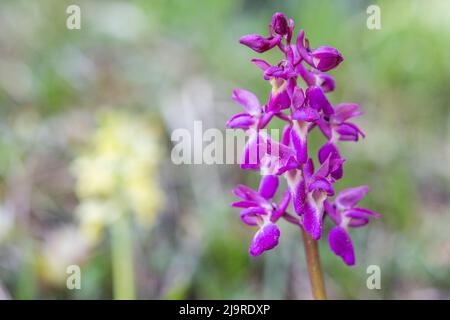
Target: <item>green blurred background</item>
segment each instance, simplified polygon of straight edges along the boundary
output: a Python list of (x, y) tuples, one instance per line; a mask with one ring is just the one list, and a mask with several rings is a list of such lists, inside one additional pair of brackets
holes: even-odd
[[(257, 184), (258, 174), (241, 171), (237, 165), (173, 165), (170, 159), (172, 130), (192, 127), (194, 119), (203, 121), (203, 128), (224, 128), (224, 123), (240, 108), (229, 100), (233, 87), (244, 87), (257, 93), (263, 102), (267, 97), (269, 86), (249, 60), (258, 55), (237, 43), (244, 33), (265, 33), (273, 13), (281, 10), (296, 21), (296, 31), (304, 27), (313, 47), (326, 44), (338, 48), (346, 60), (332, 73), (337, 83), (336, 91), (330, 95), (331, 102), (349, 101), (359, 103), (366, 115), (357, 121), (368, 136), (359, 143), (342, 144), (343, 153), (347, 160), (345, 177), (336, 189), (365, 184), (372, 188), (362, 204), (382, 214), (382, 220), (372, 222), (367, 228), (352, 230), (358, 265), (350, 269), (331, 253), (325, 240), (319, 244), (330, 298), (357, 299), (450, 299), (450, 214), (449, 189), (450, 91), (450, 1), (261, 1), (239, 0), (189, 1), (185, 0), (113, 1), (0, 1), (0, 298), (27, 299), (108, 299), (112, 298), (161, 299), (310, 299), (310, 293), (299, 229), (283, 223), (279, 248), (254, 259), (246, 253), (254, 231), (240, 223), (238, 211), (230, 208), (232, 186), (238, 183)], [(81, 290), (66, 289), (66, 267), (73, 264), (81, 266)], [(369, 290), (366, 285), (368, 265), (379, 265), (382, 273), (382, 290)], [(67, 5), (78, 4), (81, 9), (81, 30), (66, 29)], [(382, 30), (367, 30), (367, 8), (371, 4), (380, 5)], [(263, 56), (274, 63), (279, 56), (270, 52)]]

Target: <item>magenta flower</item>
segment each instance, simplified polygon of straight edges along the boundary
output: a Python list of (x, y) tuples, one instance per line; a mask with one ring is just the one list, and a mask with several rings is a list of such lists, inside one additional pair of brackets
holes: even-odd
[(363, 114), (359, 109), (359, 105), (352, 103), (341, 103), (336, 106), (334, 115), (325, 116), (317, 122), (321, 130), (326, 137), (332, 142), (336, 142), (336, 140), (347, 141), (358, 141), (359, 136), (364, 137), (365, 135), (357, 126), (352, 123), (347, 122), (348, 119), (359, 116)]
[[(248, 133), (249, 138), (244, 150), (241, 169), (259, 170), (262, 176), (258, 192), (242, 185), (237, 187), (233, 192), (242, 200), (231, 205), (242, 209), (240, 218), (245, 224), (259, 228), (252, 240), (249, 251), (252, 256), (257, 256), (277, 246), (281, 234), (277, 224), (281, 219), (294, 224), (309, 234), (312, 239), (318, 240), (326, 230), (324, 221), (328, 216), (336, 225), (329, 233), (328, 237), (331, 251), (338, 256), (348, 265), (356, 263), (353, 244), (347, 230), (366, 225), (371, 217), (378, 218), (379, 214), (364, 208), (354, 207), (368, 191), (367, 186), (342, 190), (334, 200), (331, 200), (335, 193), (334, 183), (344, 177), (343, 167), (345, 160), (341, 155), (338, 144), (342, 141), (358, 141), (364, 134), (350, 119), (362, 115), (358, 105), (353, 103), (343, 103), (333, 106), (325, 95), (335, 89), (335, 80), (325, 72), (335, 68), (344, 60), (341, 54), (337, 49), (327, 46), (320, 46), (312, 50), (303, 30), (299, 31), (296, 43), (292, 43), (294, 22), (281, 13), (275, 13), (269, 26), (269, 36), (249, 35), (240, 38), (241, 43), (260, 53), (277, 47), (283, 56), (277, 64), (273, 65), (262, 59), (251, 59), (252, 63), (262, 70), (264, 79), (270, 83), (271, 89), (267, 103), (262, 105), (254, 94), (243, 89), (234, 89), (232, 98), (244, 108), (244, 112), (236, 115), (227, 122), (227, 127), (243, 129)], [(327, 141), (319, 149), (316, 157), (311, 155), (308, 145), (309, 133), (317, 127), (321, 130)], [(280, 143), (261, 130), (265, 128), (274, 117), (286, 121)], [(274, 200), (275, 194), (280, 187), (285, 189), (284, 195), (279, 205)], [(287, 212), (291, 200), (295, 216)], [(279, 177), (285, 177), (286, 185), (282, 187)], [(318, 170), (314, 169), (314, 158), (318, 163)], [(298, 80), (303, 80), (303, 88)]]
[(290, 193), (286, 192), (283, 199), (279, 205), (271, 201), (278, 188), (278, 176), (270, 175), (266, 175), (261, 181), (258, 192), (255, 191), (243, 185), (238, 186), (234, 191), (235, 195), (243, 200), (232, 204), (233, 207), (244, 208), (241, 212), (240, 216), (242, 221), (246, 224), (252, 226), (258, 226), (259, 228), (254, 237), (250, 246), (249, 251), (251, 255), (256, 256), (260, 255), (265, 251), (274, 248), (278, 243), (280, 232), (276, 224), (279, 218), (284, 215), (290, 200)]
[(342, 190), (332, 203), (325, 201), (326, 210), (331, 219), (336, 225), (331, 231), (329, 235), (329, 242), (331, 250), (337, 255), (340, 256), (347, 265), (355, 265), (355, 257), (353, 245), (350, 237), (348, 233), (348, 228), (355, 228), (365, 226), (369, 221), (369, 217), (380, 218), (379, 214), (368, 209), (355, 207), (368, 191), (367, 185), (358, 187)]

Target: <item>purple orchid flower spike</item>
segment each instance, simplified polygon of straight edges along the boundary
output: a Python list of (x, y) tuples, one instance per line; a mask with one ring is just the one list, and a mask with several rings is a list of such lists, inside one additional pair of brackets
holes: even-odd
[[(336, 68), (344, 59), (337, 49), (327, 46), (319, 46), (312, 50), (303, 30), (299, 31), (296, 43), (292, 43), (295, 22), (281, 13), (277, 12), (272, 17), (267, 37), (255, 34), (242, 37), (239, 42), (260, 53), (277, 48), (283, 56), (278, 63), (273, 65), (260, 58), (250, 60), (262, 71), (264, 80), (269, 82), (271, 88), (267, 105), (261, 105), (257, 97), (252, 93), (243, 89), (234, 89), (232, 98), (243, 107), (245, 111), (236, 115), (226, 123), (228, 127), (245, 130), (249, 137), (243, 153), (241, 168), (259, 170), (262, 176), (258, 191), (242, 185), (238, 186), (233, 192), (242, 200), (231, 205), (241, 208), (241, 220), (248, 225), (260, 227), (253, 238), (249, 249), (250, 255), (257, 256), (277, 246), (280, 234), (277, 223), (281, 219), (294, 224), (301, 229), (305, 238), (305, 249), (315, 250), (310, 243), (321, 238), (324, 232), (324, 220), (328, 217), (337, 225), (329, 232), (328, 237), (331, 250), (350, 266), (355, 264), (354, 246), (347, 229), (365, 226), (371, 217), (378, 218), (379, 214), (364, 208), (355, 207), (368, 190), (366, 186), (342, 190), (334, 200), (334, 183), (344, 177), (343, 165), (345, 161), (339, 148), (340, 141), (357, 141), (366, 135), (349, 119), (362, 115), (358, 105), (353, 103), (341, 103), (333, 106), (326, 96), (336, 88), (335, 80), (325, 72)], [(317, 126), (328, 141), (318, 151), (316, 160), (308, 148), (309, 135)], [(283, 133), (279, 143), (263, 130), (275, 117), (285, 121)], [(279, 205), (273, 199), (279, 188), (284, 188), (284, 195)], [(291, 201), (296, 215), (292, 215), (287, 212)], [(318, 169), (314, 170), (314, 160), (319, 161)], [(281, 183), (280, 177), (285, 177), (287, 186)], [(316, 259), (310, 255), (306, 259)]]
[(364, 208), (355, 207), (368, 191), (368, 186), (361, 186), (359, 187), (345, 189), (341, 191), (332, 204), (327, 201), (325, 203), (326, 211), (332, 220), (337, 225), (331, 231), (329, 235), (329, 242), (331, 250), (338, 256), (340, 256), (345, 263), (350, 266), (354, 265), (356, 261), (352, 241), (348, 232), (348, 228), (355, 228), (365, 226), (369, 221), (370, 217), (375, 218), (380, 218), (379, 214), (368, 209)]

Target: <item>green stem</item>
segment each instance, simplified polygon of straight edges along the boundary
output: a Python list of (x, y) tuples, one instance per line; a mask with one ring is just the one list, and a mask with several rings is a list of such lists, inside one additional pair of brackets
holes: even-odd
[(134, 263), (133, 251), (133, 240), (131, 230), (131, 226), (128, 215), (124, 214), (110, 226), (111, 236), (112, 271), (113, 275), (113, 298), (119, 300), (130, 300), (135, 299)]
[(310, 281), (313, 298), (317, 300), (325, 300), (327, 299), (325, 287), (318, 248), (318, 242), (311, 237), (302, 227), (302, 232), (304, 247)]

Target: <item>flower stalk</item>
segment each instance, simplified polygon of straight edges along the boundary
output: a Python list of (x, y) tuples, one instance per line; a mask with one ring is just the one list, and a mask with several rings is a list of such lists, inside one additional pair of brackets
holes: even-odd
[(326, 291), (323, 274), (321, 266), (318, 245), (318, 241), (314, 240), (302, 227), (302, 233), (303, 241), (307, 266), (313, 299), (318, 300), (326, 300), (327, 298)]
[(133, 240), (129, 215), (122, 215), (110, 225), (111, 241), (112, 268), (113, 278), (113, 298), (116, 300), (131, 300), (135, 299), (135, 284), (134, 273)]

